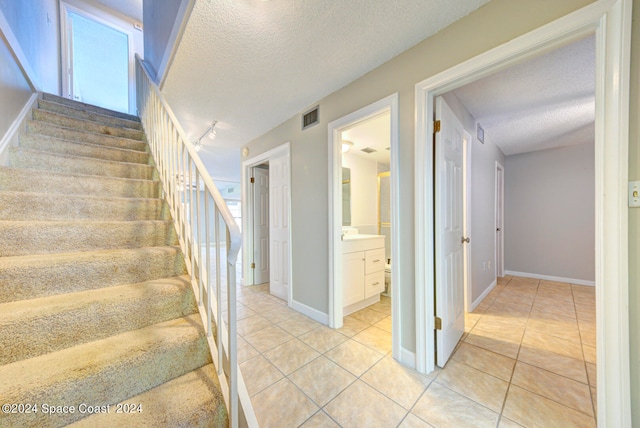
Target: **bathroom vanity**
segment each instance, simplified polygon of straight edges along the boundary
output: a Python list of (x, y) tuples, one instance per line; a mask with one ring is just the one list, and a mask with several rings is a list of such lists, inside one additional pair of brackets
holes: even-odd
[(381, 235), (351, 234), (344, 234), (342, 243), (343, 271), (342, 275), (344, 316), (364, 308), (380, 300), (380, 294), (385, 288), (385, 236)]

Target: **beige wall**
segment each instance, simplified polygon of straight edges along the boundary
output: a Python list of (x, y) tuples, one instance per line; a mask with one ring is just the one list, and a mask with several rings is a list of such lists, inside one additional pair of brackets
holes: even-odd
[(320, 124), (301, 132), (301, 116), (297, 115), (247, 145), (253, 157), (287, 141), (291, 141), (292, 184), (292, 233), (293, 299), (324, 313), (328, 312), (329, 261), (328, 256), (328, 149), (327, 124), (332, 121), (396, 92), (399, 94), (399, 162), (401, 166), (398, 176), (400, 188), (400, 252), (398, 262), (401, 274), (399, 286), (393, 288), (402, 294), (401, 322), (410, 328), (403, 329), (401, 345), (409, 351), (415, 351), (414, 246), (414, 122), (415, 107), (414, 96), (415, 84), (446, 69), (552, 21), (590, 3), (590, 0), (568, 0), (560, 2), (553, 0), (493, 0), (493, 1), (343, 88), (318, 102), (320, 109)]
[[(629, 212), (629, 264), (630, 268), (629, 283), (630, 300), (629, 304), (630, 312), (630, 321), (631, 375), (633, 426), (640, 427), (640, 283), (640, 208), (631, 208)], [(630, 180), (640, 180), (640, 0), (633, 0), (632, 54), (631, 75), (630, 112), (629, 176)]]

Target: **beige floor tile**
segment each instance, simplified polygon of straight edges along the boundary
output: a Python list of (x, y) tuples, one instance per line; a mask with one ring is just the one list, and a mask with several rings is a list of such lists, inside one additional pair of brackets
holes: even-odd
[(293, 339), (282, 344), (266, 352), (264, 355), (271, 363), (286, 375), (289, 375), (298, 369), (321, 355), (319, 353), (304, 343), (297, 339)]
[(300, 336), (299, 339), (319, 352), (324, 353), (333, 348), (346, 341), (348, 338), (334, 330), (324, 326), (322, 326)]
[(478, 328), (490, 331), (496, 331), (505, 334), (512, 334), (517, 336), (521, 336), (527, 324), (527, 317), (517, 317), (493, 314), (494, 313), (486, 313), (481, 316), (476, 325)]
[(485, 407), (470, 399), (434, 382), (429, 387), (415, 405), (411, 412), (421, 419), (437, 427), (467, 427), (494, 428), (497, 423), (499, 415)]
[(589, 326), (584, 327), (584, 324), (580, 324), (580, 337), (583, 344), (589, 346), (596, 347), (596, 333), (595, 324), (593, 327)]
[(310, 418), (304, 423), (301, 426), (301, 428), (340, 428), (340, 426), (334, 421), (323, 411), (319, 411)]
[(552, 336), (580, 343), (580, 333), (576, 320), (565, 316), (562, 320), (553, 319), (558, 316), (552, 316), (542, 317), (539, 312), (537, 318), (530, 318), (527, 324), (527, 330)]
[(451, 359), (484, 372), (505, 381), (509, 382), (515, 365), (516, 360), (463, 342), (452, 356)]
[(588, 385), (567, 378), (520, 362), (518, 362), (515, 369), (512, 384), (557, 402), (563, 405), (586, 414), (592, 417), (592, 408), (590, 392)]
[(332, 361), (325, 357), (321, 356), (293, 373), (288, 378), (295, 384), (309, 397), (317, 404), (321, 407), (325, 405), (337, 395), (355, 381), (356, 377), (336, 364)]
[(261, 316), (262, 316), (270, 321), (275, 324), (279, 324), (291, 318), (299, 313), (287, 307), (278, 307), (265, 312), (261, 312)]
[(237, 355), (238, 363), (240, 364), (243, 362), (255, 357), (260, 353), (257, 351), (242, 338), (238, 336), (237, 341)]
[(261, 355), (255, 357), (240, 364), (240, 369), (248, 391), (249, 395), (252, 396), (266, 388), (284, 377), (280, 371)]
[(518, 360), (530, 365), (561, 375), (586, 384), (587, 380), (584, 362), (580, 359), (573, 358), (548, 349), (542, 349), (523, 342), (519, 353)]
[(370, 326), (370, 325), (351, 316), (348, 316), (343, 318), (343, 327), (337, 330), (337, 331), (346, 336), (351, 337), (362, 331)]
[(368, 307), (353, 313), (350, 316), (368, 324), (372, 325), (381, 320), (389, 315), (375, 310)]
[(487, 407), (495, 412), (500, 412), (502, 408), (508, 387), (509, 383), (461, 363), (450, 360), (444, 369), (436, 378), (435, 382), (469, 398)]
[(527, 330), (522, 341), (523, 345), (528, 345), (533, 348), (546, 350), (582, 361), (583, 357), (581, 347), (572, 341), (545, 334)]
[(386, 315), (389, 316), (391, 315), (391, 307), (389, 303), (386, 303), (382, 301), (373, 304), (368, 307), (369, 308), (376, 311)]
[(338, 424), (344, 427), (365, 427), (370, 428), (397, 427), (408, 412), (397, 404), (385, 396), (375, 390), (360, 380), (356, 380), (353, 384), (340, 394), (324, 408), (328, 415), (332, 417)]
[(533, 278), (519, 277), (513, 276), (509, 284), (509, 286), (531, 287), (537, 287), (540, 281), (539, 279)]
[(597, 360), (597, 356), (596, 347), (590, 346), (583, 344), (582, 349), (583, 347), (583, 350), (584, 358), (586, 362), (595, 364)]
[(390, 333), (392, 333), (392, 321), (391, 316), (389, 316), (374, 324), (374, 326)]
[(593, 407), (594, 409), (594, 413), (597, 419), (597, 389), (593, 387), (590, 388), (591, 394)]
[(503, 416), (525, 426), (535, 428), (547, 428), (551, 426), (566, 428), (584, 428), (595, 427), (595, 419), (579, 412), (514, 385), (512, 385), (509, 390), (505, 407), (503, 412)]
[(527, 317), (531, 309), (531, 305), (522, 305), (509, 302), (501, 301), (496, 300), (485, 312), (485, 314), (494, 314), (507, 316), (514, 317)]
[(418, 373), (414, 370), (405, 367), (396, 361), (392, 357), (388, 356), (380, 361), (362, 376), (361, 379), (375, 389), (393, 400), (408, 410), (411, 408), (430, 383), (431, 379)]
[(536, 300), (532, 307), (532, 314), (539, 312), (554, 314), (561, 316), (568, 317), (575, 319), (578, 318), (572, 301), (570, 304), (559, 304), (561, 305)]
[(318, 411), (318, 407), (286, 378), (273, 385), (252, 397), (252, 402), (260, 428), (266, 428), (297, 427)]
[(517, 357), (520, 346), (520, 342), (510, 341), (499, 337), (494, 333), (475, 328), (465, 337), (464, 341), (469, 344), (506, 356), (513, 359)]
[(273, 326), (273, 324), (267, 319), (259, 315), (254, 315), (237, 321), (237, 330), (238, 334), (242, 336), (246, 336), (266, 328)]
[(465, 313), (465, 332), (469, 332), (476, 324), (479, 320), (482, 315), (483, 314), (469, 313)]
[(244, 337), (246, 341), (254, 347), (259, 352), (263, 353), (293, 338), (294, 337), (279, 327), (274, 326), (263, 329)]
[(546, 290), (560, 294), (570, 294), (570, 296), (572, 292), (571, 283), (541, 280), (538, 287), (539, 291), (542, 290)]
[[(237, 320), (241, 320), (251, 316), (257, 315), (257, 313), (251, 309), (238, 302), (237, 307), (236, 315)], [(225, 312), (225, 318), (226, 316), (226, 309)]]
[(409, 413), (397, 428), (429, 428), (433, 426), (429, 424), (411, 413)]
[(356, 376), (361, 376), (364, 372), (368, 370), (381, 359), (383, 358), (383, 355), (371, 349), (360, 343), (353, 340), (349, 340), (339, 345), (326, 353), (325, 356), (333, 361)]
[(297, 337), (310, 331), (322, 325), (306, 317), (299, 318), (295, 317), (287, 320), (278, 324), (278, 326), (292, 335)]
[(595, 387), (597, 387), (597, 368), (596, 364), (590, 363), (586, 363), (586, 365), (589, 381), (590, 386)]
[(391, 352), (392, 346), (392, 334), (373, 326), (372, 326), (359, 333), (352, 338), (354, 340), (380, 353), (385, 354)]
[(503, 417), (502, 416), (498, 425), (498, 428), (523, 428), (523, 425), (521, 425), (507, 418)]

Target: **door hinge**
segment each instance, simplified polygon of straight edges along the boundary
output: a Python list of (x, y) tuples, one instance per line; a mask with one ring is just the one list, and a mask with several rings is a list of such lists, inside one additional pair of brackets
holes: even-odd
[(438, 330), (442, 330), (442, 321), (440, 317), (435, 317), (435, 329)]
[(250, 183), (254, 183), (255, 182), (255, 178), (253, 177), (250, 178)]
[(441, 122), (440, 120), (436, 120), (435, 122), (434, 120), (434, 133), (436, 133), (440, 132), (441, 126)]
[(254, 269), (255, 269), (255, 263), (251, 263), (251, 268)]

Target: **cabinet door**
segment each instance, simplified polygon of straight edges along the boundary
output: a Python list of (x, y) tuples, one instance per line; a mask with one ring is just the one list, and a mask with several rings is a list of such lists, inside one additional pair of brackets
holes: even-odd
[(383, 247), (378, 249), (368, 250), (365, 252), (366, 264), (366, 268), (365, 273), (369, 274), (380, 271), (384, 271), (385, 263), (384, 256), (385, 258), (385, 252)]
[(342, 276), (343, 280), (343, 306), (348, 306), (358, 302), (364, 299), (364, 252), (351, 253), (343, 254), (343, 272)]
[(380, 271), (371, 274), (365, 275), (365, 292), (364, 299), (371, 297), (384, 291), (385, 285), (384, 271)]

